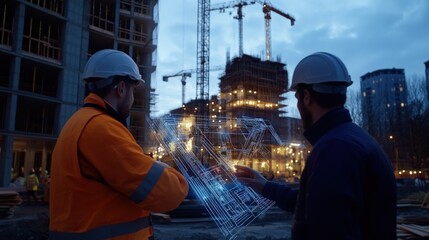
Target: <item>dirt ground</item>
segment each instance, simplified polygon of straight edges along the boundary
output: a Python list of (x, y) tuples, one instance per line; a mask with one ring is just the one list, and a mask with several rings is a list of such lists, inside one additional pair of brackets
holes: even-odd
[[(28, 205), (24, 203), (16, 207), (14, 217), (5, 219), (0, 219), (0, 239), (17, 240), (48, 240), (49, 209), (47, 205)], [(215, 223), (207, 218), (196, 218), (172, 219), (171, 223), (154, 220), (155, 236), (155, 240), (218, 240), (228, 239), (221, 232)], [(276, 210), (270, 209), (266, 216), (253, 222), (239, 231), (234, 239), (239, 240), (285, 240), (290, 239), (291, 223), (291, 214)], [(414, 187), (398, 187), (398, 203), (397, 214), (398, 224), (416, 224), (429, 229), (429, 202), (427, 208), (422, 208), (421, 203), (428, 195), (429, 186), (416, 188)], [(414, 235), (398, 230), (398, 239), (428, 239)]]

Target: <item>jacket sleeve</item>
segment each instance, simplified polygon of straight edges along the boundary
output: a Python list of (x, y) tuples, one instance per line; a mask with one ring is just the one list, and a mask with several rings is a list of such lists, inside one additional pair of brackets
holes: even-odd
[(286, 185), (272, 182), (267, 182), (264, 187), (264, 188), (261, 195), (271, 200), (275, 201), (277, 206), (285, 211), (294, 212), (298, 194), (298, 190), (294, 190), (287, 186)]
[(80, 156), (102, 177), (101, 182), (111, 187), (127, 196), (136, 204), (140, 205), (144, 210), (156, 212), (166, 212), (174, 209), (181, 203), (188, 193), (188, 185), (183, 175), (174, 169), (163, 164), (157, 162), (145, 154), (141, 148), (136, 142), (130, 132), (123, 125), (109, 117), (103, 116), (98, 116), (88, 123), (79, 140), (79, 144)]

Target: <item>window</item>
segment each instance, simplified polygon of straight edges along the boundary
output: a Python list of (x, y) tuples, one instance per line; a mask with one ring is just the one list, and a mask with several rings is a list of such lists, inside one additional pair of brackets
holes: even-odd
[(6, 55), (0, 54), (0, 86), (3, 86), (8, 87), (10, 82), (9, 77), (10, 79), (10, 65), (12, 61), (12, 59), (11, 57)]
[(15, 124), (15, 129), (18, 131), (29, 132), (43, 134), (54, 134), (54, 126), (56, 122), (55, 120), (57, 105), (54, 103), (36, 99), (26, 97), (18, 96), (17, 109)]
[(0, 35), (0, 43), (1, 45), (5, 45), (11, 47), (12, 45), (12, 41), (13, 23), (14, 21), (15, 5), (11, 3), (13, 2), (11, 1), (5, 3), (1, 3), (2, 10), (0, 12), (1, 25), (0, 30), (1, 34)]
[(6, 119), (6, 111), (7, 107), (6, 107), (8, 102), (7, 100), (7, 96), (4, 94), (0, 94), (0, 129), (4, 129), (6, 126), (5, 127)]
[(44, 8), (62, 15), (63, 13), (64, 5), (65, 5), (63, 0), (46, 0), (42, 1), (38, 0), (27, 0), (30, 2)]
[(90, 20), (90, 25), (113, 33), (114, 29), (115, 13), (114, 8), (115, 10), (115, 2), (113, 1), (107, 1), (95, 0), (92, 2)]
[(41, 64), (32, 61), (24, 60), (23, 59), (22, 63), (20, 76), (19, 89), (22, 90), (43, 95), (55, 97), (57, 96), (58, 85), (60, 72), (60, 69)]
[(61, 45), (62, 27), (63, 23), (59, 19), (55, 17), (41, 12), (31, 8), (26, 8), (26, 15), (25, 19), (23, 39), (22, 44), (22, 49), (27, 52), (43, 57), (53, 59), (59, 61), (61, 57)]

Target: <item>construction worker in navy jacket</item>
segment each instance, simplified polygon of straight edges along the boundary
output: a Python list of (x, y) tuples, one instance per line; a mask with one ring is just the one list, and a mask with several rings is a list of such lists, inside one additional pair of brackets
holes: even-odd
[(155, 161), (144, 153), (128, 129), (125, 121), (134, 100), (134, 92), (139, 84), (144, 84), (136, 64), (127, 54), (116, 50), (106, 49), (93, 54), (86, 64), (83, 76), (90, 93), (85, 99), (84, 106), (73, 115), (64, 126), (54, 148), (51, 172), (50, 205), (50, 239), (91, 239), (123, 239), (132, 240), (153, 239), (153, 228), (150, 219), (150, 212), (166, 212), (175, 209), (183, 200), (188, 192), (188, 185), (183, 175), (168, 165)]
[(291, 90), (294, 91), (304, 130), (304, 135), (313, 147), (305, 165), (298, 190), (294, 190), (284, 185), (268, 181), (258, 172), (250, 168), (242, 166), (236, 166), (238, 179), (267, 198), (274, 200), (280, 208), (294, 213), (291, 239), (396, 239), (396, 185), (392, 165), (376, 141), (362, 129), (353, 123), (348, 110), (344, 108), (347, 87), (353, 84), (345, 66), (339, 58), (331, 54), (323, 52), (318, 52), (304, 58), (297, 66), (293, 75)]

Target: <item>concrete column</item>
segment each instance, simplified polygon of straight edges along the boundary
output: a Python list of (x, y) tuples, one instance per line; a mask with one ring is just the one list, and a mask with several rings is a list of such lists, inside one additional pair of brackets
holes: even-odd
[[(82, 104), (84, 96), (84, 84), (81, 80), (80, 72), (86, 62), (86, 54), (88, 51), (88, 39), (89, 37), (88, 30), (85, 26), (89, 21), (89, 15), (90, 1), (79, 0), (67, 1), (66, 11), (67, 11), (68, 20), (64, 26), (64, 39), (62, 47), (62, 52), (64, 52), (62, 60), (65, 67), (60, 77), (60, 80), (58, 88), (58, 99), (62, 100), (58, 108), (58, 116), (55, 122), (55, 132), (59, 134), (59, 133), (66, 122), (70, 117)], [(86, 10), (89, 12), (84, 13)]]
[(134, 19), (135, 5), (135, 1), (132, 1), (131, 3), (130, 20), (130, 27), (129, 25), (130, 35), (129, 40), (131, 43), (129, 49), (129, 53), (128, 53), (132, 58), (133, 56), (133, 48), (134, 44), (133, 42), (134, 36), (134, 28), (135, 30), (134, 24), (135, 26)]
[[(13, 145), (14, 139), (12, 135), (5, 134), (3, 137), (3, 141), (1, 147), (0, 172), (4, 174), (0, 178), (0, 187), (8, 187), (10, 183), (11, 171), (13, 159)], [(15, 19), (16, 19), (13, 39), (15, 52), (19, 54), (22, 48), (22, 40), (24, 25), (25, 17), (25, 4), (18, 4), (15, 13)], [(8, 132), (13, 132), (15, 129), (15, 125), (17, 102), (17, 95), (13, 93), (9, 95), (8, 100), (6, 115), (6, 123), (5, 127)], [(10, 72), (11, 88), (16, 91), (19, 87), (20, 68), (21, 62), (21, 57), (15, 57), (12, 62)]]
[(23, 36), (25, 19), (25, 4), (21, 3), (20, 2), (17, 6), (15, 13), (15, 18), (16, 20), (14, 28), (13, 42), (15, 52), (19, 54), (21, 53), (22, 49)]
[(13, 137), (9, 135), (5, 135), (4, 137), (3, 135), (3, 141), (1, 146), (1, 150), (0, 173), (3, 173), (1, 178), (0, 179), (0, 187), (9, 187), (11, 175), (11, 171), (13, 158)]
[(115, 5), (116, 3), (115, 10), (115, 14), (114, 31), (114, 44), (113, 48), (115, 49), (118, 49), (118, 43), (119, 29), (120, 11), (120, 1), (122, 0), (116, 0)]

